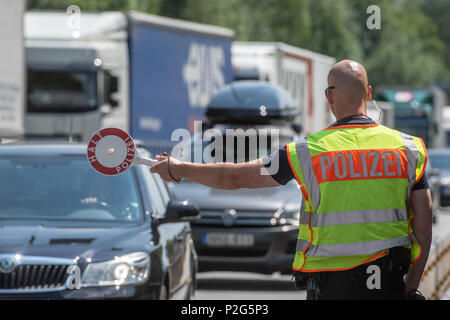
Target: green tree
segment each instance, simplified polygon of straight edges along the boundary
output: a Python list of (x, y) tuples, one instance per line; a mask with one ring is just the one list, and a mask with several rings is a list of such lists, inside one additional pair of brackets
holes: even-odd
[(359, 27), (354, 23), (354, 12), (352, 7), (345, 1), (309, 0), (309, 13), (311, 17), (312, 25), (313, 44), (312, 49), (318, 52), (335, 57), (339, 60), (346, 58), (348, 59), (361, 60), (362, 56), (362, 51), (357, 38), (355, 30)]
[(438, 33), (440, 41), (444, 44), (443, 53), (443, 58), (445, 62), (445, 69), (440, 77), (450, 82), (450, 30), (449, 26), (450, 18), (450, 1), (446, 0), (419, 0), (420, 7), (430, 20), (433, 21)]
[[(245, 41), (264, 41), (283, 42), (331, 56), (339, 60), (346, 58), (359, 61), (367, 67), (371, 84), (428, 85), (439, 79), (450, 79), (450, 30), (447, 26), (450, 19), (450, 0), (342, 0), (338, 1), (324, 0), (93, 0), (28, 0), (28, 9), (41, 9), (64, 10), (71, 4), (79, 5), (83, 11), (130, 10), (140, 11), (230, 28), (235, 31), (235, 39)], [(366, 11), (369, 6), (375, 4), (381, 8), (381, 30), (370, 30), (365, 26), (369, 16)]]

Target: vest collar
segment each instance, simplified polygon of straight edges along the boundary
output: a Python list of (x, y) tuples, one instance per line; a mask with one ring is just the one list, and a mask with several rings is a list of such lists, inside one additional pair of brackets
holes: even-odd
[(371, 118), (367, 117), (362, 117), (358, 115), (354, 115), (343, 118), (342, 118), (331, 125), (327, 128), (332, 128), (344, 125), (370, 125), (377, 124)]

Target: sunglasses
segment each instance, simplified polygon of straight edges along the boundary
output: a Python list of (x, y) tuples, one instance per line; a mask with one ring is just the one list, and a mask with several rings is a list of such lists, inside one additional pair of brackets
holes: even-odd
[(333, 85), (328, 87), (325, 89), (325, 95), (327, 98), (327, 92), (328, 90), (332, 90), (335, 89), (335, 86)]

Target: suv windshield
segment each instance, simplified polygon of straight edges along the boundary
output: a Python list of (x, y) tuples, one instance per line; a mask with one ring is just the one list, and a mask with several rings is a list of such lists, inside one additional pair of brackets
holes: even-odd
[(97, 86), (96, 73), (92, 71), (52, 71), (28, 70), (28, 111), (35, 112), (68, 112), (92, 110), (96, 108), (97, 104), (97, 94), (96, 96)]
[[(295, 140), (297, 137), (280, 135), (278, 138), (273, 141), (277, 145), (272, 145), (272, 140), (271, 136), (267, 136), (262, 137), (258, 135), (253, 137), (246, 135), (239, 138), (233, 135), (229, 136), (222, 134), (222, 155), (216, 154), (217, 143), (213, 148), (212, 144), (216, 140), (213, 137), (211, 141), (200, 141), (198, 140), (192, 141), (190, 145), (184, 146), (179, 158), (184, 161), (193, 162), (198, 162), (199, 160), (203, 162), (231, 162), (238, 163), (251, 161), (271, 154), (282, 146)], [(191, 183), (191, 181), (187, 179), (182, 179), (182, 183)], [(227, 145), (227, 139), (231, 139), (231, 143)], [(262, 143), (261, 139), (266, 139), (266, 143)], [(209, 150), (206, 149), (210, 146)]]
[[(228, 162), (239, 163), (252, 161), (270, 154), (279, 149), (279, 147), (293, 141), (294, 137), (279, 136), (278, 139), (273, 139), (276, 145), (272, 145), (272, 140), (271, 136), (249, 135), (245, 135), (237, 136), (233, 134), (229, 135), (224, 134), (220, 137), (222, 142), (221, 148), (222, 154), (217, 154), (217, 148), (219, 145), (214, 137), (209, 141), (202, 141), (196, 140), (192, 141), (190, 145), (186, 145), (182, 146), (181, 156), (177, 155), (182, 160), (190, 162)], [(266, 142), (261, 142), (263, 138)]]
[(111, 177), (97, 174), (89, 165), (85, 157), (79, 156), (26, 157), (9, 157), (2, 156), (0, 162), (0, 219), (21, 219), (94, 221), (134, 223), (141, 221), (143, 216), (134, 171), (129, 170), (120, 175)]

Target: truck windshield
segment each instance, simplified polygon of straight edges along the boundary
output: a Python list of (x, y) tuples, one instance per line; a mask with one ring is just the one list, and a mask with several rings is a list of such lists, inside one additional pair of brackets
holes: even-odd
[(37, 156), (2, 156), (0, 162), (0, 221), (4, 219), (39, 220), (53, 220), (116, 223), (139, 223), (143, 217), (142, 208), (135, 175), (132, 169), (117, 176), (109, 177), (96, 173), (90, 166), (85, 157), (77, 156), (55, 156), (49, 157)]
[(92, 110), (96, 108), (97, 104), (97, 80), (96, 73), (92, 71), (60, 71), (28, 70), (28, 111), (33, 112), (76, 112)]

